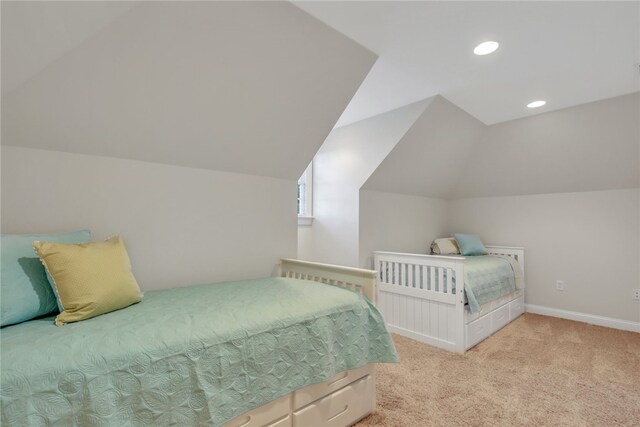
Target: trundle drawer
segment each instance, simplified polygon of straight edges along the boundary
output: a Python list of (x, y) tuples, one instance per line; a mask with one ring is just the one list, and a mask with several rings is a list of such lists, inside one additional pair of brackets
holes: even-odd
[(466, 347), (469, 348), (481, 341), (487, 337), (491, 334), (491, 321), (490, 316), (486, 315), (472, 322), (465, 326), (466, 343), (467, 343)]
[(342, 427), (353, 424), (364, 415), (373, 411), (373, 381), (372, 376), (368, 375), (303, 408), (293, 413), (293, 427), (323, 426), (330, 427)]
[(494, 332), (508, 324), (510, 321), (510, 303), (509, 303), (495, 310), (491, 315), (491, 332)]
[(291, 427), (292, 423), (292, 418), (290, 414), (291, 398), (291, 394), (281, 398), (255, 409), (232, 420), (225, 424), (224, 427)]
[(294, 392), (293, 396), (293, 406), (294, 410), (298, 409), (351, 383), (367, 375), (372, 373), (372, 364), (368, 364), (361, 368), (354, 369), (339, 373), (329, 380), (322, 383), (316, 384)]
[(521, 295), (520, 297), (514, 300), (510, 303), (510, 319), (512, 320), (524, 313), (525, 309), (524, 299), (524, 295)]

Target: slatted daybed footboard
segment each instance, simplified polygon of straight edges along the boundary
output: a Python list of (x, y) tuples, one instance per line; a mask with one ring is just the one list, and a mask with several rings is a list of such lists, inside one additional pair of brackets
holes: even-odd
[[(386, 321), (390, 331), (454, 352), (462, 353), (504, 326), (524, 312), (524, 291), (519, 290), (495, 302), (487, 311), (474, 316), (465, 307), (466, 299), (463, 286), (455, 286), (463, 283), (465, 263), (464, 257), (381, 252), (374, 252), (374, 263), (377, 274), (378, 307)], [(488, 254), (506, 256), (516, 259), (524, 271), (524, 249), (520, 247), (487, 246)]]
[[(324, 382), (299, 389), (277, 400), (242, 415), (227, 423), (224, 427), (263, 427), (330, 426), (335, 427), (351, 425), (371, 413), (375, 407), (375, 371), (373, 362), (360, 368), (345, 371)], [(310, 280), (353, 290), (362, 294), (372, 302), (375, 302), (376, 271), (290, 259), (281, 259), (279, 276), (283, 277)]]
[(375, 304), (376, 300), (376, 272), (371, 270), (319, 263), (293, 259), (282, 259), (280, 266), (280, 275), (284, 277), (310, 280), (354, 290), (362, 294)]

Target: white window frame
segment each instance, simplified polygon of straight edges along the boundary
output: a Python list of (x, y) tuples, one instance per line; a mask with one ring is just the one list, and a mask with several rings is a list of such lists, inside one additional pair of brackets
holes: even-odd
[(298, 215), (298, 226), (310, 226), (313, 221), (313, 214), (312, 210), (313, 204), (313, 161), (305, 170), (298, 181), (298, 192), (301, 184), (305, 187), (301, 198), (303, 199), (302, 211)]

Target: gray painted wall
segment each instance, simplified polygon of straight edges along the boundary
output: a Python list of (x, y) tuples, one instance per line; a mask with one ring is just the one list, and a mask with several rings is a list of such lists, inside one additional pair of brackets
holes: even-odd
[[(533, 305), (635, 322), (640, 322), (640, 302), (632, 300), (632, 290), (640, 287), (640, 238), (640, 189), (617, 190), (446, 200), (392, 193), (384, 193), (364, 190), (360, 191), (359, 238), (360, 267), (372, 268), (372, 252), (378, 250), (427, 254), (433, 238), (449, 236), (456, 232), (477, 233), (487, 245), (525, 246), (526, 262), (526, 302)], [(565, 290), (561, 292), (555, 290), (556, 280), (565, 281)]]
[[(640, 287), (639, 255), (640, 189), (604, 191), (463, 199), (451, 201), (449, 232), (471, 232), (479, 234), (484, 241), (491, 244), (524, 246), (526, 251), (526, 300), (528, 304), (640, 322), (640, 302), (632, 300), (632, 289)], [(566, 283), (564, 292), (555, 291), (556, 280), (562, 280)]]
[(148, 290), (230, 280), (271, 276), (280, 257), (296, 257), (295, 181), (87, 155), (3, 146), (1, 153), (1, 233), (31, 233), (64, 231), (85, 228), (92, 230), (94, 242), (116, 234), (123, 236), (131, 259), (134, 273), (143, 290)]
[(449, 235), (449, 201), (442, 199), (407, 195), (395, 193), (388, 193), (365, 190), (360, 190), (359, 241), (359, 250), (360, 266), (364, 268), (374, 268), (372, 252), (380, 250), (398, 252), (426, 254), (430, 252), (430, 244), (434, 239)]

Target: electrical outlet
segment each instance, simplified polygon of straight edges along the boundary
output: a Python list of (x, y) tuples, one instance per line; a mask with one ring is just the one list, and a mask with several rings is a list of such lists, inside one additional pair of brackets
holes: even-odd
[(640, 289), (633, 289), (633, 300), (640, 300)]
[(559, 291), (564, 291), (564, 281), (560, 280), (557, 280), (556, 285), (556, 290)]

